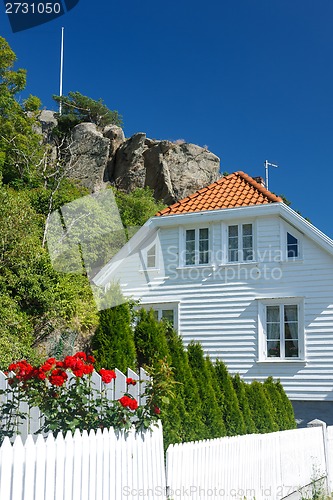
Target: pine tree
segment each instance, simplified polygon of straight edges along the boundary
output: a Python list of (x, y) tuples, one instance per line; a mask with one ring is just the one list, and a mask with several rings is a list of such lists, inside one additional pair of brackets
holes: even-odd
[(249, 405), (252, 413), (252, 417), (256, 427), (257, 433), (265, 433), (277, 431), (278, 427), (274, 420), (273, 415), (272, 417), (273, 410), (270, 402), (266, 395), (263, 385), (257, 381), (253, 381), (251, 384), (247, 385), (247, 390)]
[(238, 404), (244, 420), (246, 432), (247, 434), (251, 434), (256, 432), (256, 428), (253, 420), (251, 410), (249, 405), (247, 392), (246, 389), (247, 384), (240, 378), (239, 374), (236, 374), (232, 380), (238, 400)]
[(205, 434), (202, 438), (209, 439), (224, 436), (226, 432), (222, 416), (221, 409), (219, 408), (215, 393), (212, 384), (212, 378), (206, 363), (203, 350), (200, 344), (198, 343), (191, 342), (188, 348), (188, 354), (189, 362), (194, 378), (196, 381), (199, 393), (202, 403), (202, 418), (205, 425)]
[(201, 439), (204, 435), (205, 429), (202, 419), (202, 410), (201, 401), (195, 379), (192, 374), (188, 359), (187, 353), (184, 347), (182, 339), (171, 327), (167, 325), (166, 330), (166, 335), (169, 351), (171, 358), (171, 363), (174, 370), (174, 378), (178, 383), (176, 387), (178, 397), (184, 402), (185, 410), (182, 420), (182, 424), (185, 441), (192, 441)]
[(235, 435), (246, 434), (246, 428), (243, 415), (240, 409), (236, 392), (232, 382), (232, 378), (223, 362), (218, 360), (215, 365), (215, 372), (220, 390), (224, 396), (223, 417), (226, 428), (227, 435), (231, 436)]
[(104, 368), (109, 369), (117, 368), (125, 373), (127, 372), (127, 368), (135, 369), (136, 365), (136, 360), (134, 338), (133, 331), (131, 325), (131, 311), (129, 303), (127, 302), (111, 308), (100, 311), (99, 316), (99, 325), (92, 339), (91, 345), (96, 361), (96, 369)]
[(292, 404), (287, 395), (280, 381), (278, 379), (275, 383), (276, 388), (280, 395), (282, 404), (285, 409), (285, 416), (287, 429), (295, 429), (297, 426), (295, 419), (294, 410)]

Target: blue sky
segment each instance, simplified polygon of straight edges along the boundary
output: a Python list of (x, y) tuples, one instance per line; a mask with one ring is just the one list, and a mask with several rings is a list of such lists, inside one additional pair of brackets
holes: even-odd
[(102, 98), (109, 108), (118, 110), (123, 115), (125, 135), (129, 136), (136, 132), (146, 132), (148, 137), (173, 140), (182, 139), (207, 147), (221, 158), (221, 171), (242, 170), (251, 175), (264, 175), (264, 160), (278, 164), (280, 169), (271, 169), (269, 188), (276, 193), (285, 195), (292, 203), (292, 207), (307, 217), (320, 229), (333, 238), (332, 210), (333, 124), (333, 0), (205, 0), (170, 0), (166, 2), (129, 0), (122, 2), (80, 0), (77, 6), (60, 18), (35, 28), (12, 34), (3, 6), (0, 15), (1, 31), (18, 57), (18, 66), (28, 70), (27, 92), (39, 96), (45, 108), (56, 109), (51, 96), (59, 92), (59, 70), (61, 25), (65, 30), (64, 91), (78, 91), (95, 99)]

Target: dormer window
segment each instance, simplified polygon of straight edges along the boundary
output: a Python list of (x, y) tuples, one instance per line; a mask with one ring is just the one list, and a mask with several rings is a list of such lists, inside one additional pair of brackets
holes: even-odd
[(228, 228), (228, 262), (236, 262), (253, 261), (253, 228), (252, 224), (238, 224), (236, 225), (230, 225)]
[(209, 263), (209, 228), (196, 228), (186, 230), (185, 235), (185, 265), (189, 266), (194, 265), (201, 265)]
[(298, 258), (299, 256), (299, 244), (298, 239), (291, 234), (292, 233), (287, 232), (287, 255), (288, 259)]

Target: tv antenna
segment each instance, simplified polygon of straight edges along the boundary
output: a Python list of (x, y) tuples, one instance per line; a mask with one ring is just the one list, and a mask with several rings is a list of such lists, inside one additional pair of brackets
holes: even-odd
[(278, 165), (271, 163), (266, 160), (265, 160), (264, 164), (265, 168), (265, 179), (266, 189), (268, 189), (268, 167), (280, 168), (278, 166)]
[[(63, 70), (64, 50), (64, 27), (62, 27), (61, 30), (61, 44), (60, 63), (60, 83), (59, 96), (62, 97), (63, 87)], [(59, 104), (59, 115), (63, 114), (62, 113), (62, 102), (60, 98)]]

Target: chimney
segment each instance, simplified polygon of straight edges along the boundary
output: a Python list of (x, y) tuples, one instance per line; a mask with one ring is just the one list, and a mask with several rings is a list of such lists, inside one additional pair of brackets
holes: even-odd
[(253, 177), (254, 180), (262, 186), (266, 188), (266, 185), (264, 179), (260, 176), (256, 176), (258, 177)]

